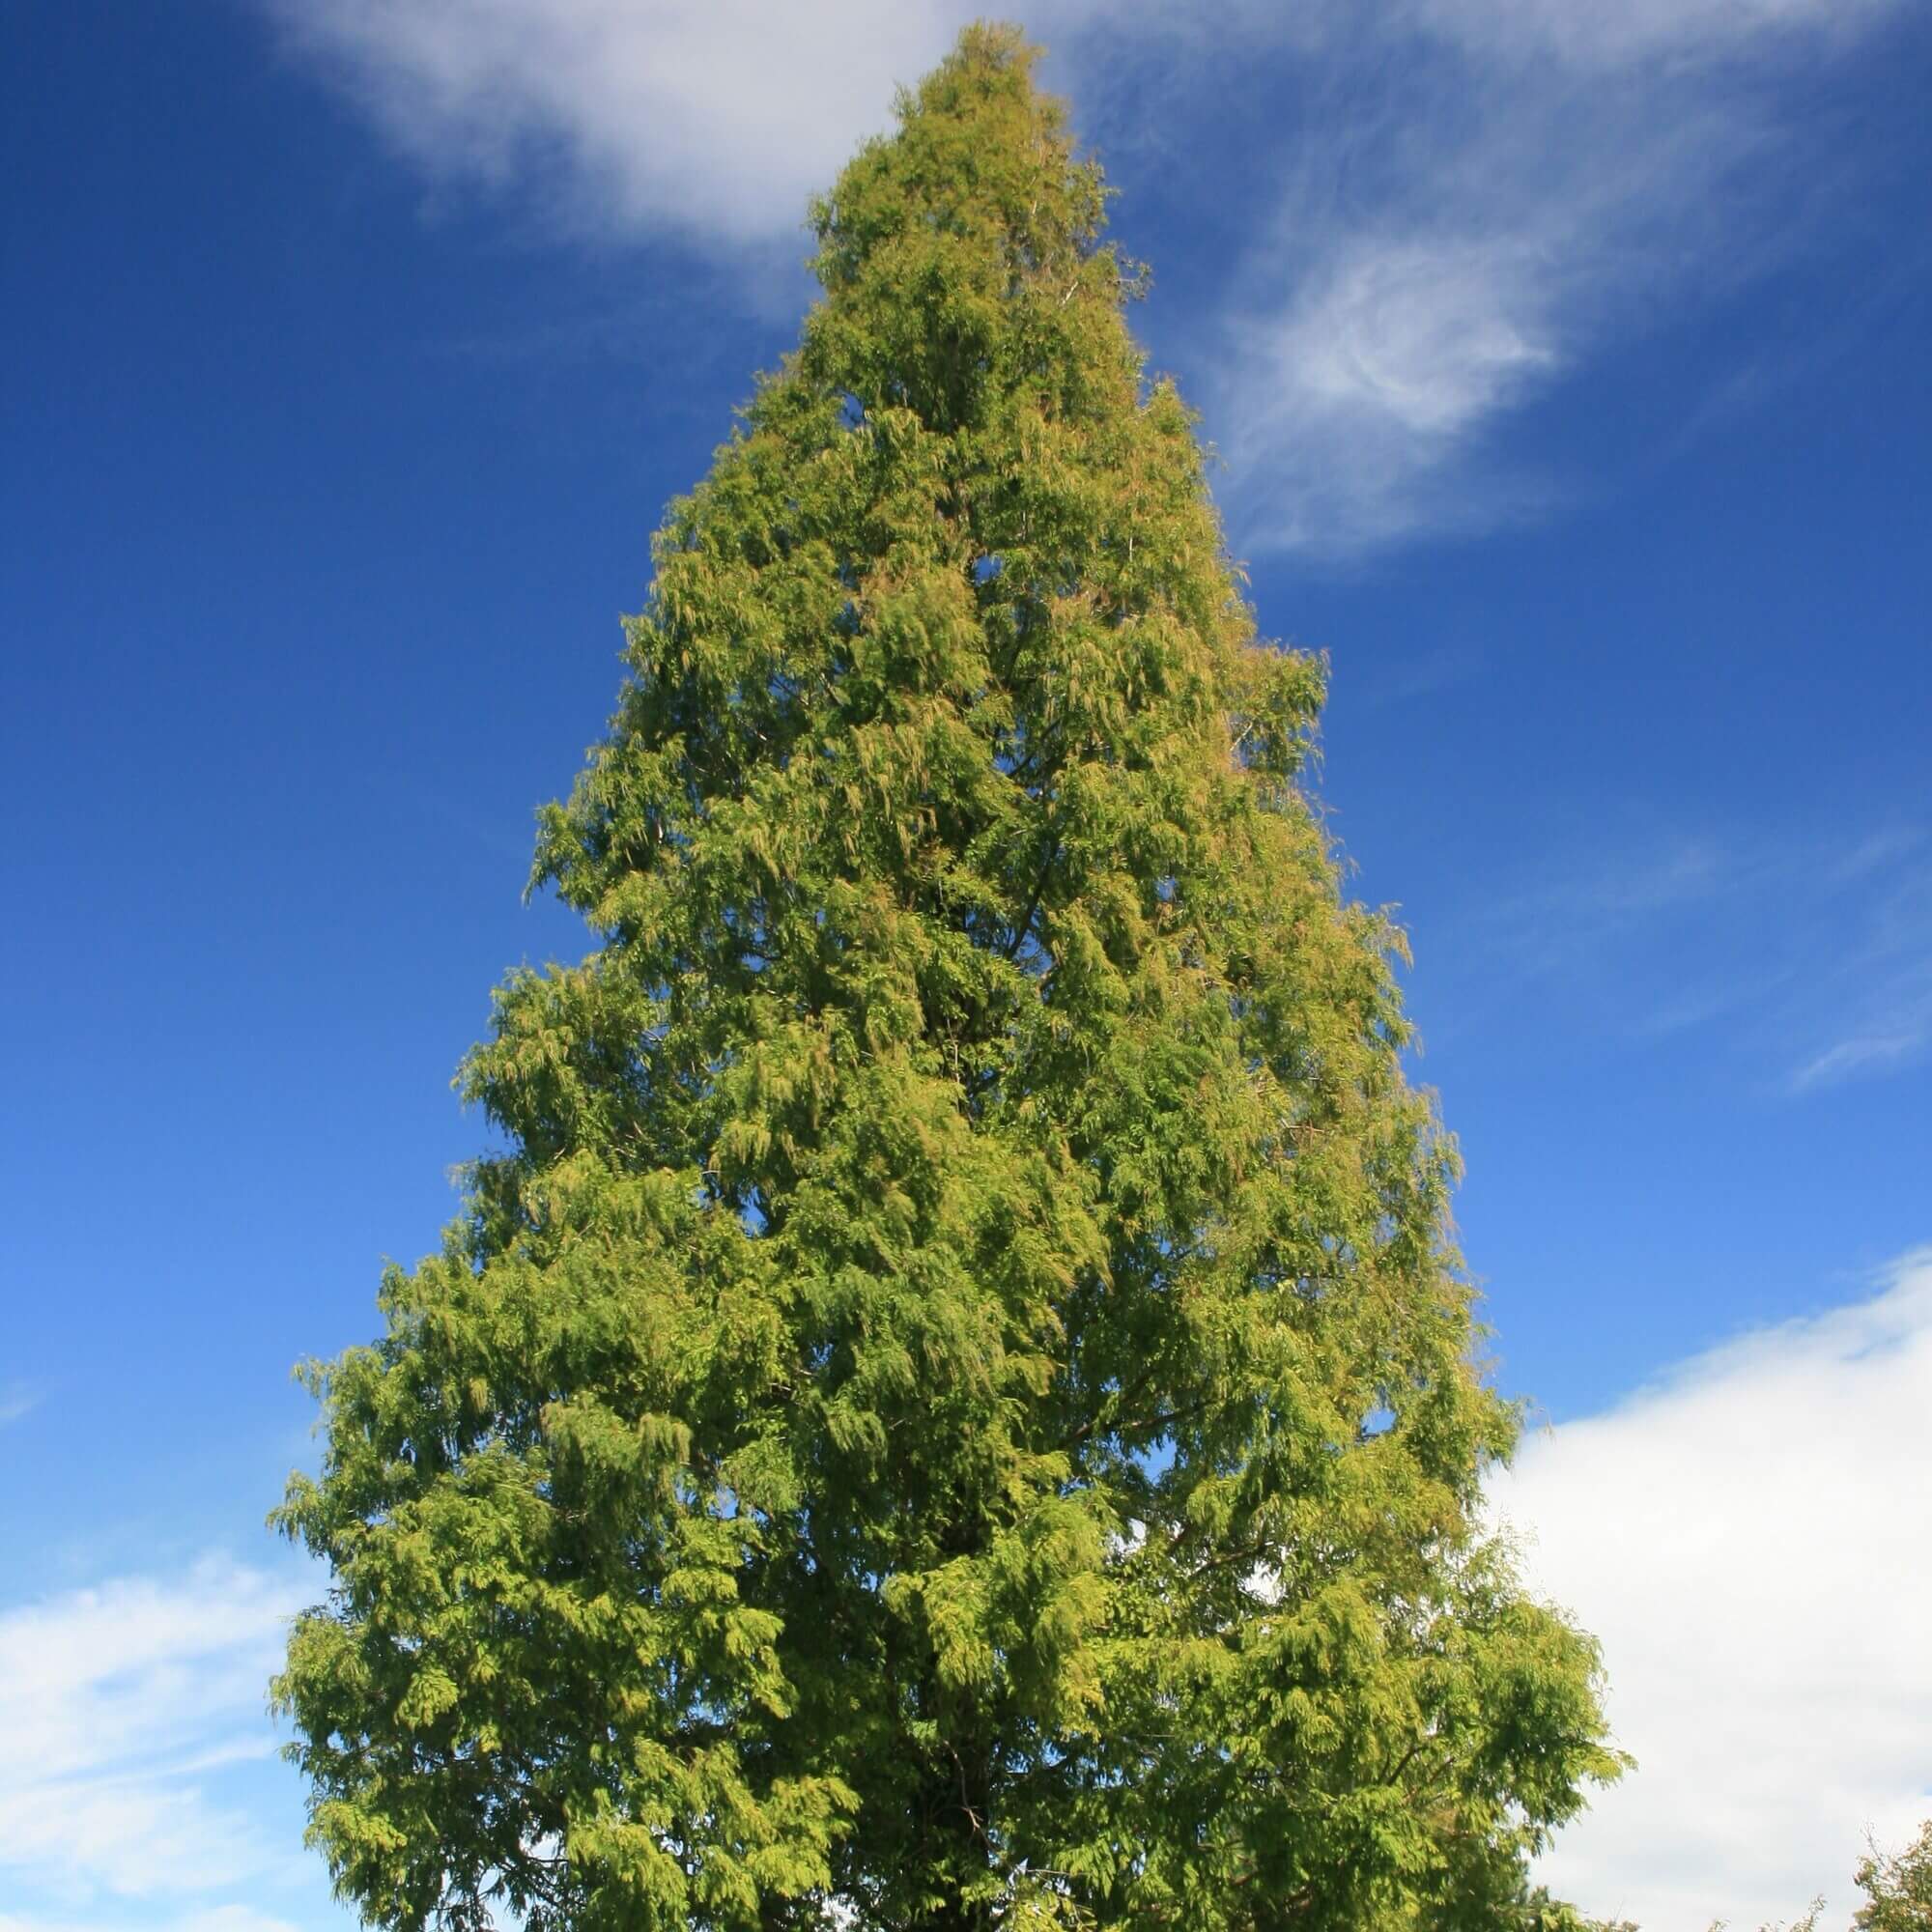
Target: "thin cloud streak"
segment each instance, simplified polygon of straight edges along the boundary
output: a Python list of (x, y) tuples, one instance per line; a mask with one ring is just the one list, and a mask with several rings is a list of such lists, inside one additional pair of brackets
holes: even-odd
[(1397, 705), (1435, 696), (1483, 676), (1489, 668), (1489, 657), (1481, 648), (1450, 644), (1423, 650), (1374, 674), (1367, 683), (1363, 700), (1374, 706)]
[(1601, 1027), (1630, 1037), (1655, 1039), (1721, 1024), (1728, 1047), (1756, 1065), (1753, 1085), (1797, 1099), (1849, 1081), (1898, 1073), (1932, 1054), (1932, 855), (1921, 828), (1896, 823), (1855, 840), (1706, 828), (1641, 833), (1620, 825), (1605, 853), (1553, 850), (1540, 862), (1547, 880), (1488, 898), (1467, 937), (1467, 968), (1486, 987), (1507, 990), (1511, 1009), (1527, 990), (1560, 991), (1572, 1015), (1596, 1009)]
[(1913, 849), (1917, 840), (1876, 839), (1847, 857), (1847, 876), (1861, 881), (1870, 879), (1882, 887), (1865, 927), (1850, 950), (1842, 976), (1844, 1015), (1838, 1038), (1793, 1069), (1786, 1088), (1801, 1095), (1864, 1074), (1900, 1069), (1921, 1063), (1932, 1051), (1932, 865)]
[(1858, 1036), (1842, 1040), (1797, 1067), (1787, 1083), (1791, 1094), (1803, 1094), (1820, 1088), (1834, 1085), (1861, 1073), (1882, 1070), (1910, 1063), (1921, 1057), (1928, 1044), (1928, 1027), (1923, 1022), (1893, 1033)]
[(1889, 9), (1891, 0), (1621, 0), (1614, 6), (1591, 5), (1588, 0), (1417, 0), (1413, 14), (1424, 26), (1468, 44), (1500, 52), (1536, 46), (1578, 70), (1625, 68), (1644, 60), (1706, 60), (1719, 57), (1741, 43), (1780, 37), (1803, 42), (1853, 35)]
[(1893, 1263), (1870, 1299), (1744, 1336), (1691, 1361), (1607, 1411), (1526, 1439), (1514, 1468), (1492, 1482), (1492, 1502), (1521, 1540), (1527, 1577), (1603, 1640), (1615, 1731), (1639, 1767), (1563, 1833), (1545, 1866), (1551, 1887), (1594, 1913), (1632, 1917), (1648, 1932), (1695, 1932), (1719, 1917), (1738, 1926), (1787, 1920), (1823, 1890), (1841, 1923), (1865, 1832), (1901, 1843), (1932, 1806), (1932, 1658), (1922, 1641), (1923, 1605), (1932, 1596), (1932, 1489), (1909, 1479), (1932, 1461), (1932, 1248)]

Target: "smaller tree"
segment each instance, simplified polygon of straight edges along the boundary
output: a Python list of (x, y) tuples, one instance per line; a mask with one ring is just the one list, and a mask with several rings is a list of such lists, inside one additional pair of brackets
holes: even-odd
[(1853, 1919), (1854, 1932), (1932, 1932), (1932, 1819), (1925, 1821), (1912, 1844), (1898, 1854), (1884, 1855), (1874, 1842), (1856, 1871), (1856, 1881), (1867, 1898)]

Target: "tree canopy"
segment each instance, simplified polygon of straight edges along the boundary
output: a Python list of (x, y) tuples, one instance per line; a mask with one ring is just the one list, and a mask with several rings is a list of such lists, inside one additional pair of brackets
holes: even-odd
[(1911, 1843), (1896, 1853), (1887, 1853), (1874, 1841), (1856, 1871), (1856, 1881), (1866, 1897), (1853, 1919), (1855, 1932), (1932, 1932), (1932, 1819), (1925, 1821)]
[(1192, 416), (1169, 382), (1150, 380), (1122, 314), (1138, 274), (1103, 239), (1104, 187), (1011, 30), (973, 28), (812, 210), (823, 298), (696, 489), (668, 510), (616, 714), (567, 801), (543, 813), (534, 879), (582, 913), (597, 943), (582, 963), (512, 975), (460, 1083), (501, 1131), (440, 1253), (384, 1280), (382, 1339), (309, 1372), (325, 1411), (321, 1475), (292, 1479), (278, 1522), (332, 1568), (331, 1594), (295, 1625), (276, 1692), (312, 1791), (312, 1833), (344, 1896), (381, 1927), (482, 1927), (493, 1904), (537, 1932), (1025, 1927), (1487, 1927), (1522, 1914), (1525, 1859), (1620, 1760), (1605, 1746), (1594, 1644), (1523, 1592), (1481, 1527), (1479, 1480), (1518, 1424), (1475, 1365), (1471, 1292), (1450, 1239), (1454, 1149), (1406, 1072), (1391, 924), (1347, 898), (1306, 777), (1325, 667), (1259, 639), (1206, 488)]

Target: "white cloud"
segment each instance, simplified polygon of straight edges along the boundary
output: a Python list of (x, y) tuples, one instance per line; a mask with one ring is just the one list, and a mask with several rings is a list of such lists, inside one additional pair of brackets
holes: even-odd
[(0, 1427), (21, 1419), (37, 1407), (41, 1400), (40, 1392), (20, 1382), (0, 1383)]
[[(1797, 137), (1767, 103), (1766, 82), (1851, 43), (1899, 0), (1391, 0), (1370, 9), (1325, 0), (1291, 7), (1229, 0), (1209, 14), (1167, 0), (1037, 0), (1028, 24), (1054, 47), (1053, 76), (1110, 152), (1158, 149), (1162, 172), (1199, 170), (1237, 85), (1242, 105), (1281, 101), (1276, 133), (1241, 160), (1262, 239), (1193, 304), (1223, 324), (1199, 332), (1189, 355), (1231, 468), (1230, 497), (1241, 544), (1349, 553), (1416, 533), (1481, 526), (1547, 503), (1558, 485), (1497, 461), (1490, 435), (1515, 410), (1607, 341), (1710, 298), (1802, 244)], [(716, 0), (258, 0), (361, 100), (397, 144), (438, 175), (517, 186), (575, 223), (612, 233), (667, 233), (749, 262), (798, 249), (801, 213), (865, 132), (887, 125), (894, 87), (927, 69), (976, 8), (967, 0), (845, 0), (809, 7)], [(1189, 190), (1207, 205), (1224, 201), (1233, 184), (1200, 177)]]
[(666, 0), (267, 0), (293, 38), (345, 81), (399, 145), (438, 172), (546, 187), (578, 217), (619, 229), (657, 229), (737, 245), (797, 236), (809, 194), (827, 186), (864, 131), (888, 125), (895, 83), (913, 79), (942, 52), (964, 11), (928, 0), (849, 0), (835, 9), (718, 0), (697, 7)]
[(1268, 546), (1352, 549), (1425, 524), (1435, 528), (1488, 522), (1504, 507), (1496, 484), (1454, 505), (1436, 482), (1449, 457), (1480, 427), (1558, 364), (1559, 351), (1532, 252), (1517, 241), (1428, 233), (1327, 238), (1303, 268), (1286, 271), (1292, 291), (1279, 308), (1252, 311), (1231, 325), (1232, 356), (1218, 397), (1220, 413), (1237, 426), (1224, 440), (1249, 539)]
[[(178, 1576), (128, 1577), (0, 1609), (0, 1870), (13, 1902), (36, 1892), (83, 1908), (119, 1898), (157, 1901), (200, 1898), (287, 1861), (288, 1849), (270, 1841), (246, 1810), (212, 1791), (224, 1767), (270, 1756), (274, 1743), (265, 1714), (266, 1681), (279, 1655), (284, 1622), (304, 1599), (292, 1580), (210, 1558)], [(273, 1921), (251, 1919), (245, 1908), (210, 1901), (184, 1922), (184, 1932), (260, 1932)], [(164, 1921), (152, 1902), (140, 1914), (145, 1926)]]
[(1932, 1595), (1932, 1248), (1901, 1259), (1874, 1298), (1745, 1336), (1694, 1360), (1604, 1414), (1530, 1436), (1492, 1492), (1503, 1515), (1524, 1534), (1527, 1575), (1604, 1641), (1613, 1725), (1640, 1766), (1566, 1832), (1546, 1866), (1552, 1887), (1594, 1912), (1633, 1917), (1647, 1932), (1700, 1932), (1719, 1916), (1738, 1927), (1789, 1918), (1822, 1890), (1843, 1917), (1866, 1829), (1898, 1842), (1932, 1809), (1932, 1655), (1923, 1638)]

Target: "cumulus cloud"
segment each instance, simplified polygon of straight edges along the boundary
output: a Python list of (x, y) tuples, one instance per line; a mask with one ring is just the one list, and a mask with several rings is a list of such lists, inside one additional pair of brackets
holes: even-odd
[[(297, 1583), (211, 1558), (174, 1577), (130, 1577), (0, 1609), (0, 1864), (11, 1905), (36, 1895), (63, 1901), (90, 1923), (98, 1909), (138, 1899), (144, 1927), (181, 1922), (183, 1932), (273, 1932), (274, 1922), (210, 1895), (286, 1861), (290, 1851), (266, 1834), (247, 1806), (222, 1791), (226, 1769), (268, 1758), (274, 1747), (264, 1714), (265, 1684), (278, 1655), (284, 1621), (303, 1601)], [(0, 1932), (66, 1922), (37, 1918), (0, 1920)]]
[(1648, 1932), (1699, 1932), (1718, 1917), (1738, 1927), (1788, 1919), (1823, 1891), (1841, 1921), (1866, 1830), (1900, 1843), (1932, 1808), (1932, 1655), (1924, 1641), (1925, 1605), (1932, 1600), (1932, 1248), (1895, 1263), (1870, 1299), (1744, 1336), (1693, 1360), (1603, 1414), (1531, 1436), (1492, 1493), (1522, 1540), (1530, 1579), (1601, 1636), (1609, 1672), (1611, 1721), (1639, 1767), (1566, 1832), (1546, 1866), (1551, 1886), (1591, 1911), (1633, 1918)]

